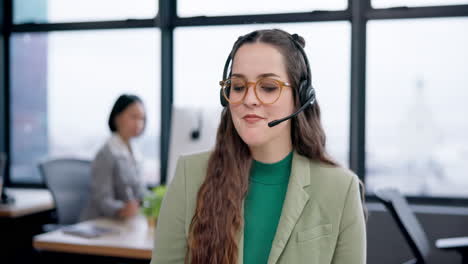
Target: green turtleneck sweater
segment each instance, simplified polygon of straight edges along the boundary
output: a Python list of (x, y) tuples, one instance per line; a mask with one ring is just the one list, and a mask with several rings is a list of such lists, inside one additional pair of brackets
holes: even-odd
[(262, 264), (267, 262), (280, 217), (287, 189), (291, 168), (293, 153), (292, 151), (281, 161), (271, 164), (262, 163), (254, 160), (252, 164), (249, 181), (249, 188), (244, 205), (244, 249), (243, 264)]

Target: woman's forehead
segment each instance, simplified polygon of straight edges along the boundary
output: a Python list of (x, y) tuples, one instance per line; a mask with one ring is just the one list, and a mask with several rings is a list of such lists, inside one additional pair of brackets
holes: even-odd
[(232, 73), (243, 75), (247, 78), (256, 78), (261, 75), (267, 73), (273, 73), (277, 75), (281, 78), (286, 78), (286, 69), (283, 56), (278, 50), (278, 49), (271, 45), (263, 43), (249, 43), (241, 46), (237, 51), (234, 57), (232, 68)]

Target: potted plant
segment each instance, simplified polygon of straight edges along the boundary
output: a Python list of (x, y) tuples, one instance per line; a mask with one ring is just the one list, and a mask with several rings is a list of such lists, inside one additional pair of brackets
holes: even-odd
[(142, 214), (147, 218), (149, 227), (155, 227), (159, 213), (162, 201), (166, 192), (166, 186), (160, 186), (153, 188), (151, 192), (150, 192), (144, 197), (142, 205)]

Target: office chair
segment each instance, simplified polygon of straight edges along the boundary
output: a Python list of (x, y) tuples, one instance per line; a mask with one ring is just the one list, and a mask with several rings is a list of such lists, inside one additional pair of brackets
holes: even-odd
[[(390, 188), (376, 190), (375, 194), (379, 200), (383, 203), (398, 225), (416, 258), (406, 262), (403, 264), (424, 264), (428, 263), (430, 254), (433, 250), (422, 227), (410, 207), (405, 198), (398, 190)], [(436, 239), (436, 248), (441, 250), (456, 251), (462, 256), (462, 264), (468, 264), (468, 237), (454, 237), (450, 238)]]
[(39, 164), (39, 168), (44, 181), (51, 193), (54, 201), (57, 213), (58, 226), (49, 225), (44, 227), (48, 232), (63, 225), (74, 224), (78, 222), (80, 215), (82, 209), (85, 205), (89, 196), (89, 192), (91, 176), (91, 161), (72, 159), (54, 159)]
[(426, 264), (428, 261), (429, 255), (431, 251), (431, 247), (427, 236), (415, 215), (411, 209), (405, 198), (398, 190), (390, 188), (376, 190), (375, 194), (378, 199), (382, 202), (396, 222), (400, 230), (403, 234), (413, 253), (416, 258), (403, 263), (405, 264)]

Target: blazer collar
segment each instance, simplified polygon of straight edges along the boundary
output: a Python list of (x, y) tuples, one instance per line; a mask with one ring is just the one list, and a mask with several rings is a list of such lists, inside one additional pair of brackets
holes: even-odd
[[(310, 160), (294, 151), (291, 169), (291, 173), (289, 181), (286, 195), (276, 233), (272, 245), (268, 261), (268, 264), (272, 264), (276, 263), (282, 253), (296, 223), (300, 216), (305, 205), (309, 199), (309, 194), (303, 189), (310, 184)], [(238, 236), (239, 245), (238, 243), (238, 264), (243, 264), (244, 234), (244, 229), (242, 226)], [(242, 206), (242, 216), (244, 213), (244, 206)]]
[(310, 184), (310, 162), (308, 158), (300, 155), (296, 152), (294, 152), (291, 170), (291, 173), (286, 195), (276, 233), (272, 245), (268, 261), (269, 264), (273, 264), (277, 262), (285, 247), (291, 235), (293, 229), (309, 199), (309, 194), (303, 189)]
[(128, 147), (117, 133), (113, 133), (111, 137), (109, 138), (108, 142), (110, 149), (113, 154), (117, 156), (124, 157), (127, 159), (132, 160), (137, 164), (141, 162), (142, 160), (142, 156), (141, 154), (135, 146), (135, 144), (131, 143), (130, 144), (132, 151), (131, 153)]

